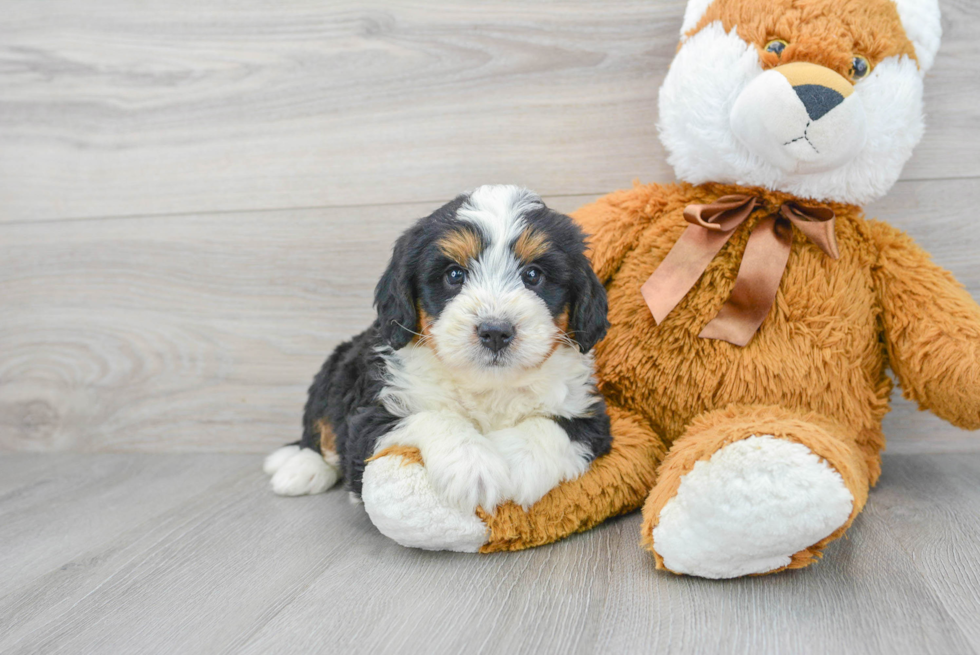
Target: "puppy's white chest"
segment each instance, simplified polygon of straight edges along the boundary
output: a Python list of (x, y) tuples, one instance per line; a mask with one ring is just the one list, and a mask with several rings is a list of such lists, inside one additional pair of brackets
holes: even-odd
[(471, 379), (450, 375), (430, 349), (410, 347), (394, 353), (388, 362), (387, 383), (380, 398), (392, 412), (402, 417), (425, 411), (451, 411), (470, 421), (484, 433), (507, 428), (533, 417), (570, 417), (586, 415), (593, 402), (592, 359), (572, 348), (560, 348), (539, 368), (516, 375), (495, 377), (491, 374)]

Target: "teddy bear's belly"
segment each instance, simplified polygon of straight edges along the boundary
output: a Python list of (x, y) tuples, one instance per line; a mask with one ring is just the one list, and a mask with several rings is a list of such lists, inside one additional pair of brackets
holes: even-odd
[(706, 323), (717, 313), (733, 285), (739, 262), (726, 260), (724, 250), (709, 267), (700, 281), (658, 327), (640, 294), (640, 287), (666, 253), (639, 249), (627, 258), (609, 287), (611, 328), (596, 353), (599, 380), (610, 402), (644, 414), (667, 442), (675, 440), (695, 416), (733, 404), (772, 405), (820, 413), (836, 421), (861, 441), (880, 433), (880, 421), (886, 410), (891, 384), (884, 372), (885, 354), (878, 333), (879, 310), (869, 269), (845, 253), (839, 261), (828, 260), (820, 251), (795, 244), (774, 305), (753, 340), (745, 347), (697, 337)]

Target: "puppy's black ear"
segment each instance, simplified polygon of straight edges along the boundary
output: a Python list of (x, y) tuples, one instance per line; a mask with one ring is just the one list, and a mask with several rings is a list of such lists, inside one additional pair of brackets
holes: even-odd
[(374, 302), (378, 315), (380, 334), (387, 345), (396, 350), (405, 346), (410, 342), (418, 328), (418, 317), (412, 270), (413, 245), (417, 230), (413, 229), (400, 236), (394, 247), (392, 257), (387, 268), (375, 287)]
[(579, 262), (574, 275), (574, 296), (569, 318), (569, 328), (572, 337), (578, 344), (581, 352), (585, 353), (592, 349), (605, 335), (609, 326), (607, 318), (607, 296), (604, 288), (598, 279), (586, 257), (578, 255)]

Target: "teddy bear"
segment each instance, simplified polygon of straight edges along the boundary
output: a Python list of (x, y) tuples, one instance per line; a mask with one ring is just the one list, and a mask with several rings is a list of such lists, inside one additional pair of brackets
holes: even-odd
[(521, 549), (548, 543), (642, 506), (641, 540), (662, 570), (709, 578), (730, 578), (808, 566), (853, 523), (881, 472), (882, 418), (888, 412), (892, 370), (907, 397), (960, 428), (980, 429), (980, 308), (968, 293), (904, 233), (864, 216), (861, 206), (886, 194), (923, 134), (923, 79), (939, 48), (941, 30), (938, 0), (688, 0), (677, 53), (659, 92), (659, 130), (678, 182), (641, 185), (606, 196), (572, 214), (590, 237), (590, 260), (608, 293), (610, 330), (595, 352), (598, 382), (612, 421), (613, 447), (579, 478), (564, 482), (527, 510), (512, 504), (466, 516), (441, 502), (425, 481), (424, 463), (411, 448), (378, 453), (365, 472), (365, 506), (380, 531), (407, 545), (485, 552)]

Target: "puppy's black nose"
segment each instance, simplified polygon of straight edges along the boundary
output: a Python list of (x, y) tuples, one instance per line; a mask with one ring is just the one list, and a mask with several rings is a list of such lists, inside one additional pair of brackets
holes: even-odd
[(505, 322), (484, 322), (477, 329), (478, 336), (483, 346), (496, 353), (507, 347), (513, 339), (515, 332), (515, 328), (511, 323)]
[(803, 84), (792, 87), (802, 102), (811, 120), (815, 121), (821, 118), (844, 100), (844, 96), (837, 91), (826, 86), (815, 84)]

